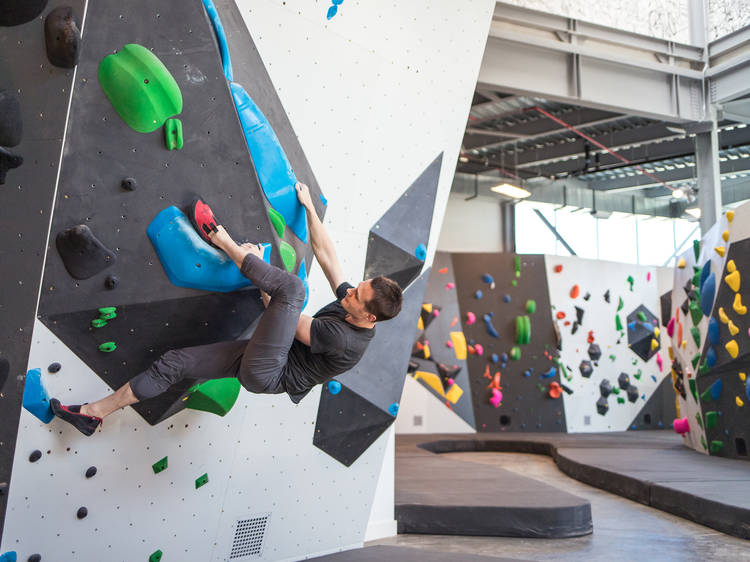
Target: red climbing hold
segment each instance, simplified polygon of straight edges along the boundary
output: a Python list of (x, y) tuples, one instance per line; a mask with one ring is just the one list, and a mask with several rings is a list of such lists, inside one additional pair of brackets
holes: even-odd
[(439, 271), (440, 274), (446, 274), (448, 272), (448, 268), (446, 267), (442, 268)]
[(578, 285), (575, 285), (571, 288), (570, 293), (570, 297), (573, 299), (577, 298), (580, 294), (580, 289)]
[(588, 336), (587, 341), (589, 344), (594, 343), (595, 339), (593, 332), (593, 330), (591, 330), (588, 332)]
[(549, 386), (549, 394), (550, 398), (556, 399), (559, 398), (562, 392), (562, 389), (559, 383), (555, 382), (551, 382)]
[(558, 320), (563, 319), (567, 316), (566, 315), (565, 312), (561, 311), (559, 311), (556, 313), (556, 317)]
[(554, 266), (554, 272), (557, 273), (561, 273), (563, 269), (563, 266), (560, 264)]

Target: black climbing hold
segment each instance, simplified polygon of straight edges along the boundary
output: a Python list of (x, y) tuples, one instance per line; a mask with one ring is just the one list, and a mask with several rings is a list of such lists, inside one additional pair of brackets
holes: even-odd
[(94, 466), (92, 466), (88, 468), (85, 474), (86, 478), (90, 478), (94, 476), (97, 472), (97, 468)]
[(72, 7), (68, 6), (61, 6), (54, 9), (46, 16), (44, 25), (47, 56), (51, 64), (63, 68), (73, 68), (78, 62), (80, 47), (80, 31)]
[(1, 392), (9, 375), (10, 367), (8, 360), (4, 357), (0, 357), (0, 390)]
[(55, 373), (59, 372), (61, 368), (61, 364), (58, 362), (52, 362), (48, 367), (48, 372), (51, 373)]
[(5, 184), (6, 175), (9, 170), (19, 167), (23, 164), (23, 157), (22, 157), (11, 152), (4, 148), (0, 147), (0, 185)]
[(411, 374), (417, 371), (420, 367), (419, 363), (410, 360), (408, 364), (407, 373)]
[(587, 301), (590, 299), (591, 295), (590, 291), (589, 293), (588, 291), (583, 298), (586, 302)]
[(82, 519), (86, 517), (88, 513), (88, 512), (87, 508), (82, 506), (78, 509), (77, 513), (77, 517), (78, 519)]
[(112, 275), (108, 275), (105, 280), (105, 288), (111, 290), (115, 289), (118, 286), (119, 282), (119, 278), (116, 276)]
[(87, 279), (113, 264), (116, 260), (115, 254), (104, 246), (93, 234), (89, 227), (85, 225), (77, 225), (59, 233), (56, 238), (56, 247), (69, 274), (76, 279)]
[(623, 390), (627, 390), (630, 385), (630, 381), (629, 376), (628, 374), (624, 372), (620, 374), (618, 378), (618, 382), (619, 388)]
[(35, 450), (30, 454), (29, 459), (29, 461), (33, 463), (34, 462), (38, 461), (42, 456), (42, 452), (39, 450)]
[(600, 384), (600, 393), (603, 398), (605, 398), (610, 395), (612, 391), (612, 387), (610, 381), (607, 379), (603, 379)]
[(593, 361), (598, 361), (601, 356), (601, 350), (597, 343), (591, 343), (588, 349), (588, 354), (592, 362)]
[(22, 141), (23, 128), (20, 101), (16, 93), (8, 90), (0, 90), (0, 146), (12, 147), (17, 145)]
[(601, 415), (605, 415), (607, 412), (609, 408), (606, 398), (602, 397), (601, 397), (597, 400), (596, 404), (597, 412)]
[(579, 366), (580, 374), (585, 378), (590, 378), (593, 372), (593, 367), (591, 362), (587, 360), (582, 360)]
[(689, 301), (686, 299), (681, 305), (680, 307), (682, 311), (684, 316), (687, 316), (689, 312)]
[(137, 187), (137, 183), (135, 179), (131, 177), (125, 177), (121, 182), (121, 188), (128, 191), (135, 191)]
[(610, 290), (607, 290), (604, 294), (604, 298), (607, 303), (611, 302), (610, 301)]
[(584, 309), (581, 308), (577, 306), (575, 306), (576, 314), (576, 320), (578, 324), (582, 324), (582, 322), (584, 314)]
[(636, 402), (639, 396), (639, 392), (637, 387), (635, 385), (631, 385), (627, 388), (627, 392), (628, 400), (632, 403)]
[(7, 482), (0, 482), (0, 496), (5, 496), (7, 492), (8, 485)]
[(27, 562), (41, 562), (42, 558), (40, 554), (34, 554), (30, 556), (29, 556), (27, 560)]
[(577, 321), (575, 321), (572, 323), (571, 330), (571, 334), (575, 334), (577, 331), (580, 325), (581, 324)]
[(560, 386), (566, 394), (570, 395), (574, 393), (573, 389), (562, 383), (559, 383)]
[(14, 26), (23, 24), (33, 20), (42, 13), (47, 4), (47, 0), (4, 0), (0, 6), (0, 26)]
[(510, 424), (511, 420), (510, 416), (504, 414), (500, 416), (499, 421), (501, 426), (506, 426)]

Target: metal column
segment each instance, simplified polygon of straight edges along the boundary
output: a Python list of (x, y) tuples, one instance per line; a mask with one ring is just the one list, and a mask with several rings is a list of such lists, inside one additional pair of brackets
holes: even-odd
[(513, 202), (509, 201), (504, 201), (500, 203), (501, 227), (501, 246), (503, 252), (515, 253), (516, 249), (515, 238), (515, 206)]

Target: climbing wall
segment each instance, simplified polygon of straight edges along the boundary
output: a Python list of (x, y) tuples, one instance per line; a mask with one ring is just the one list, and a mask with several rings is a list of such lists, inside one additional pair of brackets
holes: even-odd
[(655, 268), (569, 257), (546, 256), (545, 261), (552, 308), (551, 312), (561, 335), (561, 361), (567, 373), (566, 383), (574, 392), (563, 395), (568, 432), (620, 431), (645, 425), (655, 429), (669, 425), (671, 418), (667, 420), (657, 411), (649, 416), (651, 424), (635, 423), (637, 416), (646, 405), (669, 370), (669, 361), (660, 346), (660, 303)]
[[(37, 246), (18, 247), (34, 257), (29, 280), (43, 278), (39, 308), (19, 298), (17, 318), (37, 316), (28, 364), (26, 408), (3, 425), (18, 429), (14, 454), (1, 550), (69, 559), (146, 560), (156, 552), (181, 559), (293, 559), (361, 544), (371, 517), (393, 520), (393, 513), (370, 514), (375, 494), (392, 498), (392, 480), (383, 469), (387, 436), (398, 401), (437, 234), (432, 225), (441, 221), (453, 171), (442, 163), (456, 160), (494, 3), (484, 0), (467, 3), (459, 13), (424, 2), (378, 7), (352, 2), (330, 6), (306, 0), (280, 2), (215, 2), (226, 42), (200, 0), (116, 3), (106, 0), (77, 11), (82, 37), (76, 71), (44, 71), (51, 92), (67, 92), (74, 73), (71, 109), (47, 107), (67, 130), (59, 177), (33, 176), (48, 182), (50, 218), (36, 226)], [(343, 382), (338, 404), (329, 409), (327, 391), (316, 389), (295, 407), (285, 395), (262, 396), (241, 392), (225, 417), (183, 407), (192, 380), (157, 400), (115, 413), (90, 439), (45, 414), (45, 398), (55, 396), (70, 404), (93, 400), (119, 385), (168, 348), (242, 337), (260, 312), (257, 290), (238, 286), (223, 261), (193, 235), (183, 216), (194, 195), (203, 195), (234, 237), (269, 244), (269, 261), (308, 279), (310, 314), (333, 297), (292, 214), (284, 215), (248, 135), (259, 130), (238, 118), (239, 84), (273, 131), (295, 177), (310, 185), (316, 207), (334, 240), (346, 274), (355, 282), (371, 269), (370, 236), (426, 173), (431, 191), (417, 198), (420, 229), (394, 228), (380, 238), (402, 251), (387, 254), (391, 274), (407, 271), (404, 316), (383, 332), (376, 350), (382, 356), (404, 341), (386, 362), (370, 361)], [(179, 119), (140, 133), (116, 99), (125, 88), (108, 89), (99, 64), (109, 55), (126, 67), (137, 61), (157, 59), (164, 69), (149, 63), (146, 88), (161, 87), (164, 104), (154, 111)], [(325, 429), (334, 435), (359, 413), (377, 411), (383, 419), (353, 433), (357, 454), (317, 442), (321, 420), (340, 406), (349, 413), (346, 419), (328, 416)], [(11, 61), (21, 89), (39, 85), (39, 77), (15, 66), (33, 58), (23, 55)], [(14, 45), (26, 37), (23, 25), (42, 25), (40, 19), (0, 32), (0, 39)], [(42, 191), (15, 211), (34, 224)], [(26, 165), (56, 161), (41, 150), (7, 176), (19, 179)], [(26, 363), (22, 350), (12, 371), (22, 386)], [(454, 80), (436, 96), (434, 85), (448, 72)], [(388, 387), (361, 383), (374, 372)], [(227, 54), (233, 61), (232, 85), (227, 79)], [(63, 133), (49, 130), (60, 151)], [(239, 108), (260, 119), (250, 103)], [(272, 207), (285, 216), (282, 229)]]
[[(452, 259), (463, 332), (467, 345), (473, 347), (474, 352), (469, 351), (467, 358), (476, 431), (533, 431), (564, 432), (566, 425), (560, 384), (564, 382), (556, 363), (554, 327), (549, 314), (550, 307), (543, 256), (533, 255), (454, 253)], [(530, 325), (529, 338), (519, 339), (518, 323), (525, 318)]]
[(672, 377), (678, 408), (675, 430), (681, 433), (686, 444), (701, 452), (728, 457), (747, 459), (748, 428), (750, 417), (746, 404), (750, 398), (750, 384), (747, 374), (747, 339), (750, 327), (745, 303), (744, 284), (749, 265), (746, 255), (750, 249), (750, 230), (746, 225), (750, 207), (744, 205), (727, 213), (689, 250), (679, 258), (672, 295), (671, 343), (675, 360), (672, 366)]

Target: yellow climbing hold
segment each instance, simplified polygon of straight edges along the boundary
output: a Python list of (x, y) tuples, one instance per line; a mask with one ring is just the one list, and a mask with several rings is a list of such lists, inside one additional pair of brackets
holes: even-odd
[(420, 316), (418, 319), (418, 324), (417, 328), (421, 331), (424, 330), (424, 325), (422, 317)]
[(737, 357), (738, 353), (738, 345), (736, 341), (735, 340), (731, 340), (725, 344), (725, 347), (730, 355), (733, 359)]
[(718, 246), (714, 248), (716, 252), (717, 253), (722, 257), (724, 257), (725, 253), (726, 250), (724, 246)]
[(453, 344), (457, 360), (465, 360), (467, 357), (467, 346), (465, 337), (463, 332), (450, 332), (450, 337)]
[(739, 271), (735, 271), (725, 276), (725, 281), (730, 287), (734, 292), (738, 292), (740, 288), (740, 284), (741, 280)]
[(735, 212), (732, 210), (726, 212), (726, 216), (729, 223), (732, 223), (734, 216)]
[(655, 327), (654, 330), (654, 337), (657, 338), (659, 337), (660, 333), (660, 329), (657, 327)]
[(741, 381), (744, 382), (746, 381), (746, 373), (744, 372), (739, 372), (738, 375)]
[(445, 394), (442, 383), (438, 375), (432, 373), (421, 371), (416, 371), (413, 377), (416, 380), (422, 380), (431, 388), (436, 392), (443, 397), (445, 397)]
[(433, 307), (432, 303), (426, 303), (422, 305), (423, 310), (424, 310), (428, 313), (433, 313)]
[(687, 264), (685, 259), (684, 258), (680, 258), (677, 263), (677, 268), (682, 269), (684, 269), (685, 268)]
[(651, 349), (652, 351), (658, 348), (659, 347), (659, 343), (656, 339), (652, 338), (651, 343)]
[(720, 321), (724, 324), (726, 324), (730, 321), (726, 313), (723, 308), (724, 307), (720, 307), (718, 310), (719, 317)]
[(735, 401), (737, 406), (740, 407), (744, 406), (744, 403), (739, 396), (736, 396), (736, 397)]
[(729, 238), (729, 230), (725, 230), (722, 234), (722, 239), (725, 241), (723, 242), (728, 242)]
[(728, 328), (730, 332), (730, 333), (733, 337), (739, 333), (739, 328), (730, 320), (728, 323)]
[(681, 345), (682, 348), (685, 349), (686, 349), (687, 340), (686, 342), (686, 340), (682, 340)]
[(455, 404), (462, 395), (464, 391), (459, 385), (454, 383), (450, 388), (445, 394), (446, 399), (452, 403)]
[(729, 260), (727, 263), (727, 271), (731, 273), (737, 270), (734, 260)]
[(742, 304), (741, 296), (740, 293), (736, 293), (735, 298), (733, 304), (733, 308), (736, 313), (740, 315), (744, 315), (747, 311), (747, 307)]
[(668, 348), (668, 353), (670, 361), (674, 361), (674, 351), (671, 345)]

